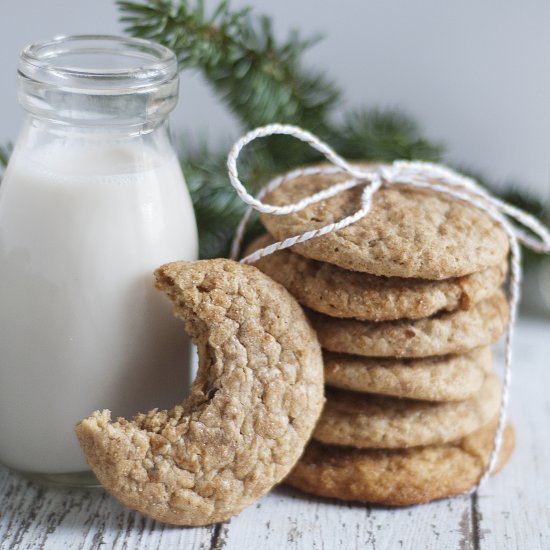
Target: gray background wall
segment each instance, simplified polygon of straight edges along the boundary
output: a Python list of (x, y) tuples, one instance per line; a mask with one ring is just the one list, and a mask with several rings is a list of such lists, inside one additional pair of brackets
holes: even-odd
[[(338, 81), (346, 91), (346, 103), (401, 107), (417, 118), (428, 135), (447, 143), (452, 160), (480, 169), (497, 180), (517, 179), (541, 195), (550, 198), (550, 31), (550, 3), (543, 0), (457, 1), (417, 0), (233, 0), (232, 6), (253, 5), (257, 11), (274, 15), (277, 30), (282, 36), (291, 28), (299, 28), (306, 34), (321, 31), (327, 37), (308, 54), (307, 62), (324, 69)], [(16, 103), (15, 75), (18, 52), (27, 43), (69, 33), (121, 33), (116, 9), (112, 0), (2, 0), (2, 16), (0, 20), (0, 143), (15, 139), (22, 114)], [(215, 141), (228, 142), (238, 134), (238, 126), (217, 102), (198, 75), (186, 73), (182, 76), (180, 104), (173, 117), (173, 130), (181, 141), (184, 132), (193, 139), (206, 136)]]

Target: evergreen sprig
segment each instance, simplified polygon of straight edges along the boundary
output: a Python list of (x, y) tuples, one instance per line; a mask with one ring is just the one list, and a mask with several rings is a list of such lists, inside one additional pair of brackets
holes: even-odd
[[(225, 151), (213, 153), (204, 142), (198, 148), (187, 151), (182, 155), (182, 166), (189, 189), (197, 221), (198, 228), (201, 257), (208, 258), (224, 256), (228, 254), (235, 229), (246, 210), (246, 206), (240, 199), (229, 184), (225, 167)], [(238, 167), (245, 180), (257, 178), (260, 171), (264, 174), (265, 166), (261, 167), (261, 160), (255, 155), (250, 157), (248, 162)], [(248, 239), (260, 232), (259, 220), (255, 215), (249, 228)]]
[(5, 169), (7, 166), (9, 158), (11, 154), (12, 148), (12, 144), (8, 144), (4, 146), (0, 146), (0, 168)]
[(441, 160), (443, 152), (443, 145), (430, 141), (422, 136), (418, 124), (411, 118), (396, 110), (367, 109), (362, 107), (357, 109), (353, 109), (344, 114), (343, 121), (333, 127), (330, 139), (331, 145), (349, 159), (371, 159), (381, 161), (392, 161), (396, 159), (405, 159), (409, 160), (418, 159), (433, 161)]
[[(176, 52), (181, 69), (198, 69), (218, 96), (238, 119), (243, 129), (249, 129), (275, 121), (297, 125), (307, 128), (323, 137), (327, 135), (328, 119), (340, 95), (335, 85), (320, 72), (305, 68), (301, 62), (301, 55), (319, 40), (319, 35), (302, 39), (297, 32), (292, 32), (285, 41), (276, 40), (269, 17), (253, 17), (249, 8), (232, 12), (227, 1), (221, 1), (211, 15), (206, 13), (203, 0), (145, 0), (141, 3), (119, 0), (117, 3), (122, 13), (121, 20), (130, 34), (162, 43)], [(318, 159), (318, 155), (292, 140), (275, 136), (264, 139), (261, 148), (281, 170)]]
[(118, 5), (123, 14), (120, 20), (127, 25), (126, 30), (132, 35), (154, 40), (167, 46), (176, 53), (181, 69), (199, 68), (213, 88), (245, 127), (255, 127), (274, 120), (301, 125), (317, 132), (322, 131), (329, 113), (338, 99), (339, 91), (321, 72), (307, 70), (301, 63), (301, 54), (319, 40), (319, 36), (303, 39), (294, 31), (281, 43), (274, 37), (271, 20), (267, 17), (252, 18), (249, 8), (232, 12), (227, 1), (222, 1), (210, 16), (206, 14), (203, 0), (197, 0), (193, 8), (187, 0), (146, 0), (141, 3), (118, 1)]

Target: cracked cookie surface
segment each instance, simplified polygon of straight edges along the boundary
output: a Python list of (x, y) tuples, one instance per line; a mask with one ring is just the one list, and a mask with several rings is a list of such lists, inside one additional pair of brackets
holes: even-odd
[(385, 358), (372, 358), (327, 352), (324, 353), (325, 375), (325, 382), (327, 386), (358, 392), (363, 392), (430, 401), (455, 401), (469, 398), (479, 391), (487, 373), (492, 370), (492, 353), (489, 346), (473, 350), (464, 354), (411, 359)]
[[(310, 259), (285, 248), (262, 258), (253, 264), (290, 291), (300, 303), (316, 311), (334, 317), (379, 321), (403, 319), (416, 319), (430, 316), (441, 311), (451, 311), (471, 308), (475, 304), (495, 293), (504, 280), (507, 268), (505, 263), (464, 276), (438, 280), (378, 276), (343, 269), (335, 265)], [(245, 255), (275, 242), (268, 236), (261, 236), (251, 244)]]
[(162, 266), (155, 272), (158, 288), (166, 292), (174, 304), (174, 314), (184, 321), (186, 330), (199, 348), (199, 370), (189, 399), (169, 410), (154, 410), (127, 420), (120, 418), (111, 423), (109, 411), (97, 411), (77, 425), (76, 433), (90, 465), (103, 486), (124, 504), (156, 519), (178, 525), (203, 525), (226, 520), (259, 498), (286, 475), (298, 459), (313, 429), (323, 404), (323, 368), (321, 352), (316, 336), (298, 304), (285, 289), (255, 268), (226, 260), (204, 260), (193, 262), (176, 262)]
[(467, 352), (475, 348), (488, 345), (498, 340), (505, 330), (508, 317), (508, 305), (505, 295), (500, 291), (492, 296), (480, 302), (469, 310), (441, 313), (431, 317), (415, 320), (405, 320), (378, 322), (334, 318), (311, 311), (310, 316), (322, 347), (330, 351), (374, 357), (423, 357)]
[[(496, 422), (492, 423), (455, 442), (445, 444), (400, 450), (355, 449), (322, 444), (314, 441), (309, 444), (303, 456), (284, 483), (311, 494), (344, 500), (369, 502), (392, 506), (404, 506), (422, 503), (459, 494), (472, 488), (479, 480), (487, 465), (492, 448)], [(515, 443), (515, 436), (513, 428), (510, 424), (505, 428), (503, 441), (495, 473), (501, 469), (512, 453)]]
[[(313, 259), (335, 264), (345, 269), (370, 273), (374, 275), (439, 279), (463, 276), (502, 263), (508, 251), (508, 241), (504, 230), (484, 212), (464, 202), (433, 191), (408, 188), (403, 185), (381, 188), (374, 196), (371, 210), (367, 216), (347, 227), (293, 246), (293, 251)], [(360, 208), (362, 187), (359, 186), (312, 205), (298, 212), (286, 215), (261, 214), (261, 219), (271, 235), (280, 240), (336, 222), (356, 212)], [(266, 194), (263, 200), (268, 204), (283, 205), (296, 202), (350, 177), (344, 174), (304, 176), (286, 181), (278, 188)]]
[(313, 438), (324, 443), (362, 448), (405, 448), (417, 446), (440, 444), (459, 439), (473, 432), (489, 422), (498, 413), (501, 397), (501, 385), (495, 374), (491, 373), (487, 376), (483, 385), (478, 393), (469, 399), (453, 402), (430, 402), (358, 393), (341, 390), (328, 390), (326, 404), (313, 434)]

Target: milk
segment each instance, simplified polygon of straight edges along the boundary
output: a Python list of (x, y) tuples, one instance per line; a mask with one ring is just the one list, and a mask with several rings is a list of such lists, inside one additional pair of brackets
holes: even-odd
[(173, 317), (168, 299), (154, 288), (153, 269), (168, 261), (197, 258), (197, 239), (194, 214), (176, 157), (171, 154), (161, 154), (152, 148), (98, 139), (93, 143), (59, 139), (39, 148), (16, 150), (0, 186), (0, 462), (19, 471), (49, 474), (76, 472), (89, 469), (73, 432), (74, 424), (96, 409), (109, 408), (114, 414), (128, 417), (155, 407), (168, 408), (181, 401), (187, 391), (190, 345), (182, 324)]

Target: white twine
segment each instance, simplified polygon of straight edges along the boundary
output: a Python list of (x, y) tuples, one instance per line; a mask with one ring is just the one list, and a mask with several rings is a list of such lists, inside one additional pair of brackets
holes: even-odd
[[(444, 166), (425, 162), (396, 161), (388, 166), (366, 168), (349, 163), (311, 133), (296, 126), (277, 124), (272, 124), (248, 132), (235, 143), (228, 156), (227, 163), (229, 179), (241, 199), (249, 206), (236, 231), (231, 251), (233, 260), (238, 257), (246, 226), (253, 211), (278, 215), (283, 215), (300, 211), (310, 205), (334, 196), (341, 192), (357, 186), (364, 186), (359, 210), (337, 222), (287, 238), (260, 249), (242, 259), (241, 262), (250, 263), (275, 252), (343, 228), (368, 215), (371, 207), (373, 195), (381, 188), (397, 184), (430, 189), (466, 202), (485, 212), (503, 228), (507, 235), (510, 245), (509, 314), (506, 333), (504, 375), (498, 421), (492, 449), (487, 466), (478, 483), (468, 493), (476, 491), (489, 477), (497, 462), (504, 432), (511, 377), (512, 349), (513, 333), (520, 296), (521, 268), (521, 257), (520, 242), (538, 252), (550, 252), (550, 232), (534, 217), (492, 196), (475, 181)], [(272, 135), (288, 135), (308, 144), (324, 156), (333, 166), (304, 168), (289, 172), (270, 181), (256, 197), (249, 194), (238, 177), (237, 160), (242, 149), (253, 140)], [(327, 175), (341, 173), (350, 177), (345, 180), (292, 204), (278, 206), (261, 202), (266, 193), (275, 189), (284, 182), (308, 175)], [(530, 230), (535, 236), (530, 235), (515, 224), (511, 220)], [(434, 184), (434, 180), (443, 182)]]

